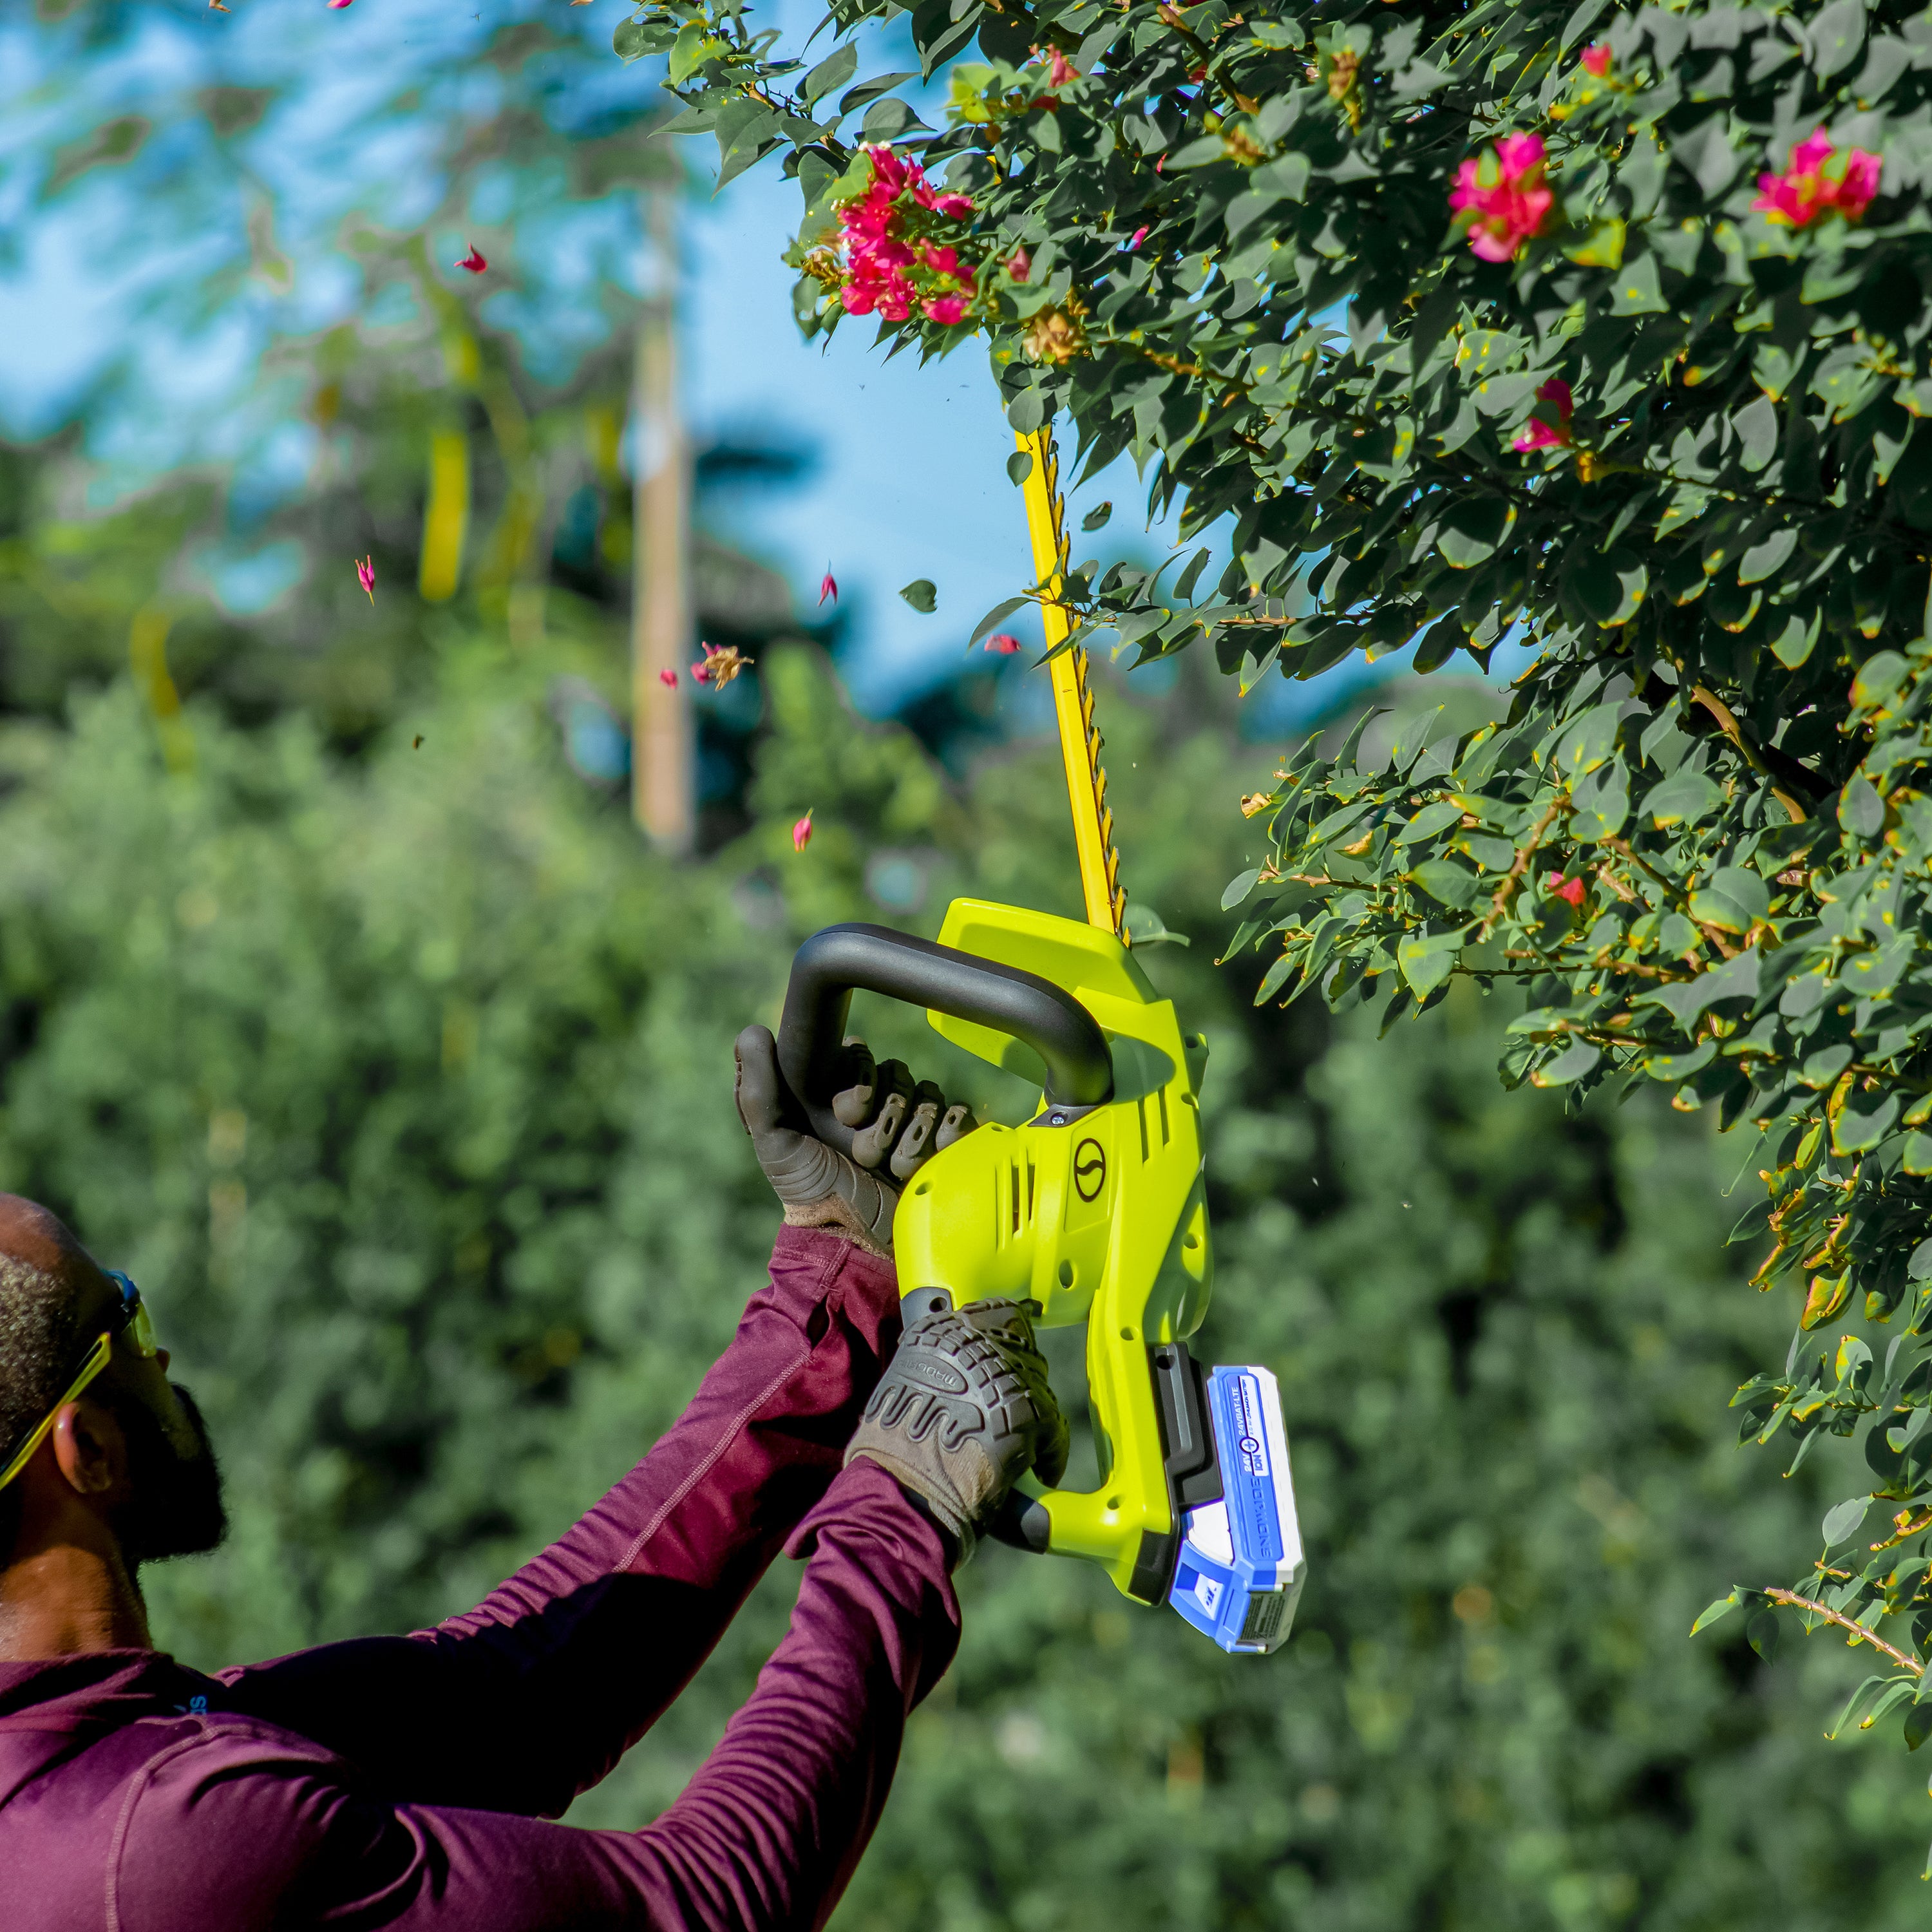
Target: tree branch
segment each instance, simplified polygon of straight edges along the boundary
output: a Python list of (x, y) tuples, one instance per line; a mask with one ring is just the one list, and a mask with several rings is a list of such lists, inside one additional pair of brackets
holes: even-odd
[(1912, 1674), (1922, 1678), (1925, 1666), (1877, 1636), (1874, 1632), (1822, 1604), (1790, 1591), (1775, 1588), (1763, 1593), (1772, 1600), (1814, 1613), (1852, 1634), (1851, 1642), (1868, 1642)]

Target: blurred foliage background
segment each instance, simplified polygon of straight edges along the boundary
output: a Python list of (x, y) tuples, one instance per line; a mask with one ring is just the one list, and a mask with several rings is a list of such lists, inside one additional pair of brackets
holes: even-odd
[[(675, 866), (640, 844), (622, 799), (629, 502), (615, 446), (628, 381), (620, 335), (560, 370), (532, 369), (512, 328), (441, 290), (424, 225), (370, 253), (408, 303), (278, 347), (262, 380), (295, 386), (326, 458), (248, 528), (319, 559), (308, 587), (245, 611), (198, 590), (190, 561), (236, 518), (237, 467), (197, 460), (146, 493), (109, 493), (79, 428), (0, 454), (0, 1184), (46, 1200), (146, 1288), (226, 1455), (236, 1530), (221, 1553), (150, 1574), (161, 1640), (203, 1666), (430, 1619), (469, 1604), (596, 1497), (678, 1410), (757, 1282), (776, 1217), (730, 1106), (730, 1037), (748, 1018), (774, 1018), (792, 948), (829, 920), (871, 916), (928, 934), (959, 891), (1078, 912), (1062, 782), (1051, 742), (1017, 728), (1024, 666), (971, 668), (900, 722), (862, 721), (840, 692), (838, 627), (801, 628), (796, 587), (734, 551), (722, 517), (698, 556), (705, 634), (750, 650), (757, 668), (702, 704), (704, 856)], [(1906, 1761), (1818, 1733), (1862, 1664), (1826, 1638), (1761, 1658), (1731, 1623), (1691, 1643), (1692, 1618), (1738, 1576), (1803, 1561), (1842, 1473), (1818, 1456), (1793, 1479), (1729, 1444), (1724, 1402), (1781, 1327), (1722, 1249), (1737, 1158), (1698, 1116), (1496, 1088), (1497, 1005), (1460, 998), (1384, 1042), (1357, 1016), (1250, 1009), (1244, 974), (1221, 970), (1220, 883), (1262, 851), (1234, 803), (1268, 769), (1204, 673), (1129, 684), (1102, 670), (1100, 702), (1130, 886), (1190, 943), (1149, 949), (1149, 970), (1213, 1041), (1205, 1104), (1220, 1272), (1202, 1352), (1268, 1363), (1282, 1378), (1312, 1568), (1295, 1636), (1274, 1660), (1230, 1659), (1079, 1568), (988, 1550), (962, 1578), (968, 1635), (958, 1664), (914, 1722), (886, 1821), (835, 1923), (847, 1932), (1168, 1928), (1745, 1928), (1772, 1913), (1824, 1927), (1916, 1924), (1926, 1808)], [(716, 1737), (781, 1629), (796, 1574), (781, 1567), (674, 1714), (572, 1816), (634, 1826), (668, 1801)], [(448, 595), (420, 592), (435, 436), (460, 432), (470, 452), (473, 536)], [(1008, 1117), (1024, 1098), (902, 1012), (862, 1012), (872, 1037)], [(782, 450), (701, 457), (700, 479), (784, 470)], [(1057, 1336), (1056, 1370), (1078, 1398), (1078, 1338)], [(810, 806), (817, 834), (795, 854), (786, 828)], [(496, 48), (513, 77), (548, 53)], [(348, 565), (375, 556), (373, 604)]]

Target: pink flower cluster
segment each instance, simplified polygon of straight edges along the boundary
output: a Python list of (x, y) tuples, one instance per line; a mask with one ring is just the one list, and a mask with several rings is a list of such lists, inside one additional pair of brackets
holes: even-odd
[(1574, 411), (1573, 394), (1568, 383), (1552, 376), (1540, 386), (1536, 393), (1538, 401), (1554, 405), (1554, 420), (1546, 415), (1534, 415), (1513, 440), (1512, 447), (1520, 453), (1528, 453), (1545, 448), (1571, 446), (1573, 440), (1570, 425)]
[(1499, 262), (1510, 260), (1525, 242), (1543, 232), (1553, 208), (1555, 196), (1544, 180), (1546, 148), (1540, 136), (1527, 134), (1504, 136), (1481, 160), (1469, 159), (1460, 164), (1450, 204), (1466, 226), (1472, 250), (1484, 260)]
[(1753, 211), (1763, 213), (1771, 223), (1801, 228), (1833, 212), (1850, 221), (1858, 220), (1878, 192), (1882, 164), (1878, 156), (1856, 148), (1850, 151), (1836, 170), (1828, 174), (1826, 165), (1837, 152), (1821, 127), (1809, 139), (1792, 146), (1788, 168), (1781, 176), (1766, 172), (1759, 177), (1760, 194), (1752, 204)]
[(866, 149), (872, 170), (872, 184), (862, 196), (848, 202), (838, 210), (848, 277), (838, 292), (844, 309), (855, 316), (875, 313), (893, 322), (907, 320), (916, 306), (927, 319), (948, 327), (962, 322), (974, 290), (974, 271), (962, 265), (956, 247), (933, 238), (937, 222), (961, 220), (974, 212), (970, 197), (936, 189), (927, 182), (919, 163), (898, 157), (888, 146), (874, 146)]

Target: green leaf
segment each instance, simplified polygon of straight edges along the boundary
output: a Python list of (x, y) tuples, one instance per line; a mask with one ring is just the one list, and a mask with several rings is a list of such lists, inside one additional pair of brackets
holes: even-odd
[(1621, 217), (1598, 217), (1592, 220), (1582, 237), (1564, 242), (1562, 253), (1580, 266), (1617, 269), (1623, 260), (1626, 238), (1626, 225)]
[(1694, 1636), (1729, 1615), (1739, 1604), (1737, 1593), (1734, 1591), (1729, 1594), (1712, 1603), (1698, 1616), (1688, 1634)]
[(1621, 759), (1612, 758), (1597, 770), (1583, 776), (1572, 788), (1570, 830), (1574, 836), (1588, 843), (1615, 837), (1621, 832), (1629, 815), (1628, 772)]
[(924, 614), (932, 614), (936, 608), (936, 587), (932, 580), (922, 578), (914, 580), (900, 588), (898, 595), (915, 610)]
[(1775, 658), (1788, 669), (1797, 670), (1808, 661), (1819, 637), (1823, 612), (1815, 608), (1808, 623), (1802, 615), (1795, 612), (1787, 617), (1782, 628), (1772, 640), (1770, 647)]
[(1812, 50), (1811, 66), (1820, 79), (1827, 79), (1848, 68), (1864, 45), (1866, 28), (1864, 0), (1833, 0), (1810, 21), (1808, 35)]
[(1652, 1078), (1676, 1084), (1689, 1078), (1708, 1065), (1718, 1054), (1716, 1041), (1707, 1040), (1692, 1051), (1682, 1054), (1648, 1055), (1642, 1063), (1643, 1071)]
[(814, 104), (822, 97), (846, 83), (855, 70), (859, 55), (856, 44), (847, 44), (808, 70), (800, 92), (808, 105)]
[(1453, 860), (1438, 859), (1420, 862), (1406, 876), (1439, 902), (1454, 910), (1466, 910), (1487, 891), (1480, 877)]
[(1615, 752), (1619, 720), (1620, 704), (1608, 702), (1597, 705), (1564, 724), (1554, 751), (1554, 761), (1574, 778), (1582, 776), (1606, 762)]
[(671, 50), (668, 64), (668, 80), (673, 87), (682, 85), (710, 56), (716, 43), (707, 22), (700, 19), (689, 21), (680, 30)]
[(1769, 916), (1769, 890), (1760, 875), (1746, 867), (1728, 866), (1716, 869), (1704, 886), (1691, 895), (1690, 914), (1699, 922), (1742, 934), (1756, 921)]
[[(1223, 910), (1232, 910), (1242, 903), (1252, 890), (1260, 878), (1263, 868), (1257, 866), (1238, 876), (1224, 890), (1220, 904)], [(1001, 612), (996, 610), (987, 621), (988, 625), (997, 621)]]
[(1882, 827), (1885, 818), (1885, 806), (1876, 789), (1862, 774), (1856, 772), (1841, 790), (1838, 810), (1838, 823), (1847, 831), (1862, 838), (1874, 838)]
[(1126, 909), (1125, 924), (1131, 946), (1139, 948), (1162, 943), (1172, 943), (1184, 947), (1191, 946), (1190, 937), (1168, 928), (1159, 913), (1144, 902), (1129, 899)]
[(1713, 813), (1725, 801), (1723, 790), (1702, 770), (1687, 764), (1645, 794), (1642, 808), (1658, 830), (1679, 824), (1695, 825)]
[(1019, 449), (1006, 457), (1005, 466), (1010, 481), (1016, 486), (1023, 485), (1033, 472), (1035, 460), (1033, 452)]
[(1568, 1084), (1594, 1069), (1602, 1058), (1600, 1048), (1588, 1042), (1576, 1040), (1552, 1059), (1534, 1070), (1530, 1076), (1532, 1084), (1540, 1088)]
[(1828, 1550), (1850, 1539), (1857, 1531), (1868, 1511), (1873, 1498), (1868, 1493), (1848, 1498), (1833, 1508), (1824, 1517), (1822, 1526), (1822, 1539)]
[(1798, 532), (1796, 528), (1789, 526), (1774, 531), (1745, 553), (1739, 567), (1738, 581), (1748, 584), (1762, 580), (1781, 569), (1797, 546)]
[(1031, 599), (1024, 595), (1013, 596), (1004, 600), (985, 614), (974, 628), (969, 639), (968, 647), (980, 642), (1007, 617), (1031, 602)]
[(1452, 933), (1402, 940), (1396, 947), (1397, 964), (1402, 976), (1419, 1002), (1447, 979), (1453, 969), (1462, 943), (1462, 933), (1459, 930)]
[(1500, 496), (1463, 498), (1449, 512), (1437, 537), (1437, 547), (1445, 560), (1454, 568), (1467, 569), (1492, 556), (1516, 524), (1516, 508)]
[(1611, 314), (1619, 316), (1664, 313), (1667, 307), (1660, 292), (1656, 259), (1646, 253), (1625, 262), (1614, 279)]

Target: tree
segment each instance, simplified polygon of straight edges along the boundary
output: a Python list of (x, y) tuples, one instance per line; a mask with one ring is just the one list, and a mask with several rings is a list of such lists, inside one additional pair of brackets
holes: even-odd
[(1923, 20), (1896, 1), (1614, 12), (1606, 1), (1464, 8), (956, 0), (910, 12), (922, 76), (946, 76), (946, 125), (927, 128), (887, 74), (842, 92), (882, 4), (835, 8), (838, 41), (808, 70), (730, 0), (658, 0), (617, 29), (620, 55), (665, 51), (687, 128), (716, 130), (725, 176), (778, 148), (804, 194), (799, 312), (808, 330), (872, 314), (884, 341), (938, 354), (982, 330), (1016, 430), (1066, 416), (1091, 467), (1131, 452), (1189, 538), (1231, 518), (1234, 559), (1210, 587), (1202, 546), (1166, 593), (1158, 572), (1073, 570), (1066, 601), (1143, 662), (1204, 640), (1244, 686), (1414, 644), (1420, 671), (1526, 637), (1539, 652), (1500, 724), (1436, 740), (1423, 723), (1379, 770), (1305, 747), (1242, 808), (1268, 821), (1272, 847), (1230, 890), (1255, 906), (1240, 941), (1278, 946), (1260, 994), (1426, 1009), (1460, 978), (1526, 989), (1502, 1059), (1505, 1080), (1586, 1092), (1650, 1080), (1757, 1132), (1768, 1196), (1736, 1233), (1772, 1238), (1758, 1282), (1786, 1286), (1802, 1331), (1852, 1328), (1748, 1382), (1738, 1400), (1747, 1436), (1863, 1436), (1885, 1526), (1848, 1498), (1797, 1592), (1820, 1617), (1886, 1622), (1897, 1658), (1868, 1688), (1922, 1738), (1932, 1634), (1932, 1437), (1916, 1432), (1931, 1395), (1932, 948), (1925, 944), (1928, 531), (1932, 531), (1932, 263), (1921, 234), (1928, 48)]
[[(302, 710), (245, 729), (192, 699), (193, 764), (172, 770), (137, 692), (79, 696), (71, 730), (17, 719), (0, 728), (10, 788), (0, 803), (0, 1183), (49, 1199), (143, 1286), (226, 1458), (237, 1528), (219, 1556), (146, 1574), (159, 1641), (201, 1666), (428, 1619), (466, 1604), (566, 1523), (674, 1415), (734, 1321), (777, 1217), (729, 1105), (731, 1035), (775, 1004), (796, 940), (830, 919), (886, 915), (927, 933), (960, 890), (1078, 913), (1062, 778), (1050, 742), (1007, 747), (952, 785), (904, 730), (856, 722), (815, 652), (779, 648), (764, 664), (752, 833), (712, 858), (676, 868), (640, 849), (621, 808), (570, 771), (545, 710), (560, 640), (513, 651), (487, 629), (446, 645), (433, 696), (346, 759)], [(1220, 1268), (1204, 1348), (1281, 1375), (1313, 1564), (1295, 1640), (1273, 1660), (1225, 1658), (1168, 1612), (1137, 1610), (1083, 1567), (988, 1549), (963, 1575), (968, 1642), (949, 1684), (915, 1720), (898, 1784), (842, 1924), (1272, 1928), (1306, 1910), (1343, 1928), (1754, 1926), (1772, 1909), (1885, 1927), (1916, 1923), (1916, 1790), (1849, 1744), (1841, 1780), (1802, 1777), (1826, 1655), (1758, 1658), (1735, 1623), (1687, 1646), (1696, 1609), (1757, 1551), (1798, 1552), (1838, 1479), (1818, 1457), (1781, 1486), (1706, 1436), (1700, 1418), (1776, 1332), (1765, 1304), (1722, 1292), (1708, 1259), (1726, 1219), (1706, 1115), (1494, 1090), (1495, 1016), (1462, 985), (1390, 1057), (1367, 1014), (1255, 1011), (1213, 962), (1229, 931), (1218, 880), (1258, 846), (1256, 828), (1191, 810), (1237, 758), (1219, 693), (1187, 674), (1158, 708), (1100, 693), (1132, 888), (1192, 943), (1148, 947), (1147, 966), (1211, 1040), (1204, 1101)], [(688, 1697), (576, 1816), (632, 1824), (669, 1800), (746, 1690), (786, 1612), (796, 1571), (782, 1564)], [(982, 1105), (1023, 1102), (1016, 1084), (940, 1046), (920, 1016), (872, 1004), (865, 1029)], [(1048, 1338), (1083, 1442), (1077, 1334)], [(818, 830), (801, 855), (784, 829), (809, 804)]]

